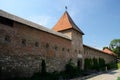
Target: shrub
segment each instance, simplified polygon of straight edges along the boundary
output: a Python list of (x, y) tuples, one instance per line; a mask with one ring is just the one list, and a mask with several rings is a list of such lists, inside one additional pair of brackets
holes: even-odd
[(97, 59), (95, 58), (93, 58), (93, 69), (96, 69), (94, 70), (99, 71), (99, 63)]
[(46, 65), (45, 60), (42, 60), (41, 66), (42, 68), (41, 73), (44, 74), (46, 73)]
[(106, 65), (108, 70), (113, 69), (117, 69), (118, 68), (117, 63), (111, 62), (113, 63), (107, 63)]
[(104, 72), (105, 68), (105, 60), (101, 58), (99, 58), (99, 70), (103, 70)]
[(86, 71), (91, 70), (93, 65), (92, 64), (92, 59), (86, 58), (84, 62), (84, 67)]
[(70, 59), (68, 63), (67, 65), (66, 63), (65, 70), (66, 71), (61, 72), (61, 75), (64, 77), (62, 78), (68, 79), (80, 76), (81, 72), (80, 68), (76, 66), (75, 65), (72, 61), (72, 59)]
[(120, 69), (120, 62), (118, 63), (117, 64), (117, 68)]

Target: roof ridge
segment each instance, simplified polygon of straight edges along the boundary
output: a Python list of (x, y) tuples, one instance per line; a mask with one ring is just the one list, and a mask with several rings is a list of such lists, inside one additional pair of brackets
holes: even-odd
[[(83, 34), (84, 34), (82, 30), (81, 31), (79, 27), (78, 29), (78, 27), (72, 19), (67, 11), (66, 12), (69, 18), (68, 20), (69, 20), (72, 25), (73, 23), (72, 27), (74, 28)], [(74, 25), (76, 26), (73, 26)]]
[(72, 28), (78, 31), (82, 34), (84, 35), (84, 32), (83, 34), (82, 30), (79, 29), (79, 28), (74, 22), (67, 11), (64, 12), (64, 13), (57, 23), (52, 29), (56, 31), (62, 31), (67, 29), (71, 29)]

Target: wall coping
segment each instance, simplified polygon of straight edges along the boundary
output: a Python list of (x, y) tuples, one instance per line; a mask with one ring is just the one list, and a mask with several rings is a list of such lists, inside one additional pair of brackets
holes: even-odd
[(43, 27), (43, 26), (33, 22), (27, 20), (14, 15), (9, 13), (2, 10), (0, 10), (0, 16), (7, 18), (20, 23), (27, 25), (31, 27), (45, 32), (58, 36), (66, 39), (71, 40), (71, 38), (63, 34), (49, 29), (45, 27)]

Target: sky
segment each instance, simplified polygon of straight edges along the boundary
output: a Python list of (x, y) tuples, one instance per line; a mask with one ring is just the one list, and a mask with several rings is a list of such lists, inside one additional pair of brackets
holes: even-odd
[(36, 23), (44, 26), (50, 29), (52, 28), (63, 14), (65, 11), (65, 6), (69, 7), (68, 8), (67, 10), (73, 20), (76, 24), (85, 34), (83, 37), (83, 43), (89, 46), (95, 47), (96, 48), (101, 49), (105, 46), (109, 46), (111, 40), (112, 41), (114, 39), (120, 39), (120, 0), (1, 0), (0, 3), (0, 9), (15, 15)]

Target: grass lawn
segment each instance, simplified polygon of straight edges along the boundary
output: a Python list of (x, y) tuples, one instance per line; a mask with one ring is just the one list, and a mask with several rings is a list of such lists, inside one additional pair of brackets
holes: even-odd
[(120, 78), (119, 76), (117, 80), (120, 80)]

